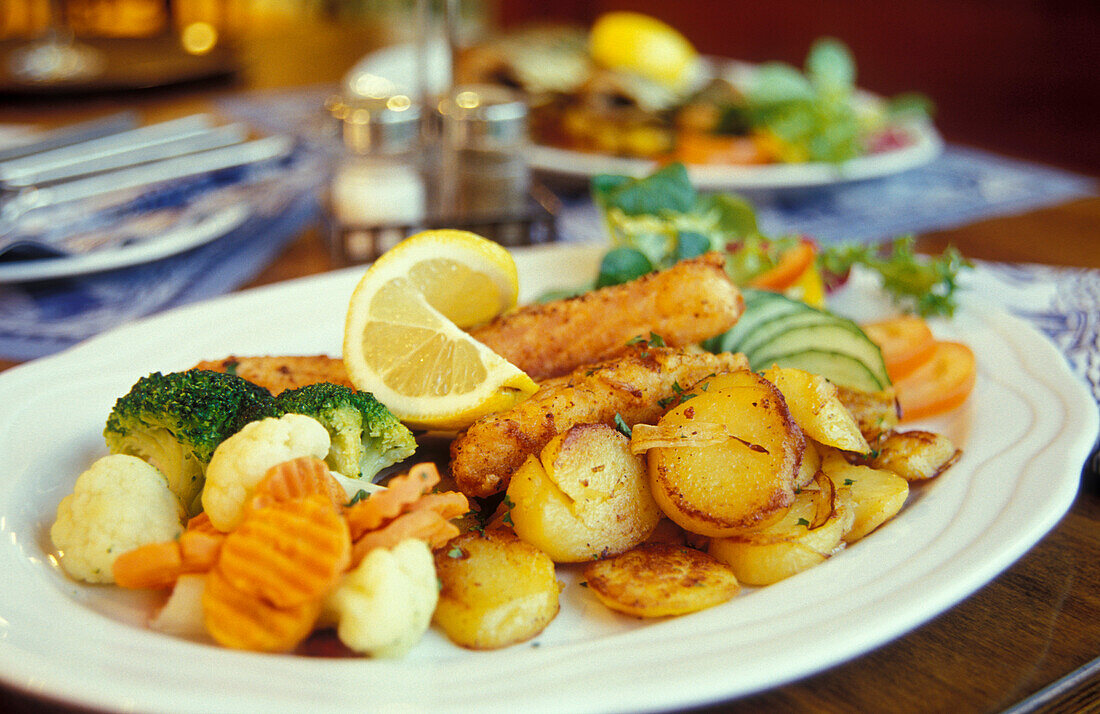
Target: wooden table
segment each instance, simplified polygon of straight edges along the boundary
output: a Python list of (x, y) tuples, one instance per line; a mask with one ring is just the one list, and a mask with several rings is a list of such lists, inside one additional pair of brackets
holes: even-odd
[[(895, 712), (1100, 711), (1100, 484), (1095, 476), (1085, 480), (1070, 511), (1052, 532), (1007, 571), (959, 605), (899, 639), (853, 661), (791, 685), (713, 708), (733, 712), (783, 711), (796, 712)], [(998, 218), (921, 237), (919, 246), (935, 252), (950, 242), (972, 258), (1100, 268), (1100, 197), (1017, 216)], [(376, 39), (372, 32), (323, 28), (302, 29), (295, 37), (258, 37), (244, 43), (246, 74), (242, 87), (290, 86), (337, 79)], [(331, 268), (317, 229), (309, 229), (247, 287), (319, 273)], [(240, 88), (219, 86), (131, 97), (127, 100), (154, 118), (203, 109), (213, 99)], [(95, 100), (83, 104), (0, 107), (0, 122), (40, 120), (57, 123), (108, 111), (117, 101)], [(0, 691), (0, 712), (27, 712), (53, 709), (9, 691)], [(306, 48), (310, 62), (293, 63), (279, 50), (290, 42)], [(15, 365), (11, 362), (0, 362), (0, 370)]]

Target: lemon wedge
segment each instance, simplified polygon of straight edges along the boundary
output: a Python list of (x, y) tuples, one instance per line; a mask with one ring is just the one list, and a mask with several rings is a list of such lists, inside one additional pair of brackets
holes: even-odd
[(653, 17), (635, 12), (617, 11), (601, 15), (594, 24), (589, 34), (589, 52), (594, 62), (610, 69), (629, 71), (674, 89), (681, 89), (690, 79), (698, 59), (697, 53), (690, 41), (674, 28)]
[(345, 326), (343, 360), (350, 379), (357, 389), (370, 392), (410, 428), (452, 430), (465, 428), (482, 416), (504, 410), (529, 397), (538, 387), (527, 374), (469, 336), (463, 329), (485, 322), (517, 304), (518, 278), (513, 258), (502, 246), (472, 233), (458, 230), (430, 230), (411, 236), (386, 252), (366, 272), (351, 295)]

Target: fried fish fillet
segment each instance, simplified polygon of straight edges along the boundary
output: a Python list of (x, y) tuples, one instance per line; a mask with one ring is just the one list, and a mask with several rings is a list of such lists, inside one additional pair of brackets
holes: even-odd
[(651, 273), (628, 283), (603, 288), (572, 298), (522, 307), (470, 332), (472, 336), (537, 380), (566, 374), (579, 366), (600, 361), (617, 352), (632, 339), (657, 333), (668, 346), (677, 347), (693, 344), (728, 330), (736, 323), (744, 308), (743, 297), (726, 275), (723, 257), (717, 253), (709, 253), (693, 259), (682, 261), (667, 270)]
[(677, 349), (636, 345), (622, 350), (621, 356), (575, 370), (570, 374), (544, 381), (532, 397), (505, 412), (485, 417), (473, 424), (451, 443), (451, 474), (460, 490), (468, 496), (484, 497), (505, 489), (513, 473), (530, 455), (539, 453), (553, 436), (581, 423), (602, 423), (614, 426), (617, 414), (630, 426), (639, 423), (655, 423), (681, 392), (712, 374), (748, 368), (747, 362), (741, 354), (715, 354)]
[(321, 355), (306, 356), (230, 356), (223, 359), (200, 362), (192, 368), (232, 373), (266, 388), (274, 395), (286, 390), (321, 382), (329, 382), (355, 388), (347, 375), (342, 359)]

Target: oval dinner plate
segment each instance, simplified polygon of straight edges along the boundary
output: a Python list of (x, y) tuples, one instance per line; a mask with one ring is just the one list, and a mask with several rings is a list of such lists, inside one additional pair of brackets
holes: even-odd
[[(74, 583), (56, 568), (48, 534), (58, 501), (70, 491), (77, 475), (105, 451), (101, 431), (113, 401), (148, 371), (185, 369), (200, 359), (236, 354), (339, 354), (347, 300), (363, 270), (352, 269), (243, 292), (130, 324), (60, 354), (0, 373), (0, 568), (6, 575), (0, 594), (0, 680), (18, 690), (76, 705), (121, 710), (191, 712), (242, 710), (300, 712), (373, 711), (640, 711), (699, 705), (774, 687), (860, 655), (934, 617), (988, 582), (1038, 541), (1068, 509), (1097, 426), (1096, 405), (1051, 344), (1022, 322), (996, 310), (967, 304), (952, 322), (934, 325), (940, 336), (963, 338), (978, 354), (978, 383), (967, 406), (925, 425), (951, 435), (965, 450), (960, 462), (933, 483), (916, 488), (902, 513), (870, 536), (811, 570), (767, 588), (749, 589), (724, 605), (683, 617), (647, 623), (614, 614), (595, 601), (570, 568), (558, 567), (564, 585), (560, 614), (536, 640), (499, 651), (471, 652), (453, 646), (434, 630), (403, 660), (325, 659), (244, 653), (158, 634), (143, 627), (156, 596)], [(516, 251), (525, 298), (595, 273), (601, 247), (553, 246)]]

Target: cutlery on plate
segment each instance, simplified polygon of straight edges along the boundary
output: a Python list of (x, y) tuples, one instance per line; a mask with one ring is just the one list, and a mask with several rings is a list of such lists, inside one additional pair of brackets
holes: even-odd
[(125, 111), (116, 114), (52, 130), (39, 135), (35, 141), (14, 146), (0, 150), (0, 162), (35, 154), (117, 133), (131, 129), (137, 126), (139, 118), (135, 111)]
[(136, 143), (121, 150), (88, 155), (79, 159), (65, 158), (59, 161), (41, 162), (33, 166), (0, 168), (0, 188), (12, 191), (71, 179), (92, 174), (240, 143), (248, 138), (249, 130), (244, 124), (237, 123), (217, 127), (189, 130), (174, 136), (156, 136), (143, 143)]
[[(39, 172), (45, 171), (61, 178), (80, 174), (65, 171), (65, 167), (77, 165), (94, 160), (109, 160), (131, 152), (144, 149), (208, 130), (214, 126), (213, 118), (206, 114), (198, 114), (140, 127), (0, 162), (0, 186), (8, 189), (21, 188), (35, 183), (34, 176)], [(130, 161), (118, 165), (125, 165), (136, 162)]]
[[(34, 187), (21, 190), (0, 207), (0, 236), (5, 236), (13, 231), (21, 217), (32, 211), (128, 189), (133, 189), (214, 172), (225, 169), (284, 158), (292, 152), (295, 143), (291, 137), (278, 135), (223, 147), (120, 169), (43, 187)], [(4, 251), (14, 240), (0, 238), (0, 252)]]

